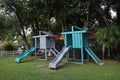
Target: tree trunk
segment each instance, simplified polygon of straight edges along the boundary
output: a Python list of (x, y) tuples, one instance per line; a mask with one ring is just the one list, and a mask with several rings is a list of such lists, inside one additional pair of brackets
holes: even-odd
[(108, 46), (108, 56), (109, 60), (111, 57), (110, 52), (110, 48)]
[[(39, 35), (39, 29), (40, 31), (39, 26), (37, 19), (32, 23), (31, 22), (31, 27), (33, 32), (32, 35), (33, 36)], [(32, 42), (31, 46), (34, 46), (35, 43), (33, 38), (32, 40)]]
[(116, 21), (119, 26), (120, 24), (120, 9), (117, 9), (117, 17)]
[(64, 22), (63, 20), (61, 27), (62, 25), (62, 32), (65, 31), (64, 26)]
[(27, 37), (21, 33), (21, 30), (17, 29), (17, 31), (21, 36), (25, 44), (25, 48), (28, 50), (30, 47), (28, 43)]
[(102, 45), (102, 58), (104, 59), (105, 47), (105, 45)]
[(30, 49), (30, 47), (28, 43), (27, 37), (22, 36), (22, 37), (24, 41), (26, 50)]

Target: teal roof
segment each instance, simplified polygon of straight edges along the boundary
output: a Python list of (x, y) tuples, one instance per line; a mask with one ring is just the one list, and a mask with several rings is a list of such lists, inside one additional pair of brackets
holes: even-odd
[(63, 34), (68, 34), (81, 33), (89, 33), (89, 31), (85, 29), (80, 28), (75, 26), (72, 26), (71, 31), (65, 32), (60, 33)]

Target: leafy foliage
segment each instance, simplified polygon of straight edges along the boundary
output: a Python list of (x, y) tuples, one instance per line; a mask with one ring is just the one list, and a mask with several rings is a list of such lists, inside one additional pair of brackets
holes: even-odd
[(103, 44), (107, 47), (111, 47), (110, 48), (114, 49), (118, 46), (117, 45), (120, 41), (120, 30), (118, 26), (114, 24), (112, 25), (108, 28), (104, 27), (103, 28), (99, 28), (95, 34), (95, 35), (97, 39), (100, 44)]
[(3, 44), (3, 46), (4, 50), (9, 51), (15, 50), (15, 47), (11, 41), (5, 41)]
[[(116, 34), (117, 33), (113, 33), (116, 30), (112, 29), (111, 28), (109, 32), (105, 32), (107, 31), (111, 23), (116, 22), (117, 24), (118, 25), (120, 21), (120, 18), (112, 19), (108, 10), (112, 8), (117, 11), (118, 15), (117, 15), (119, 18), (120, 14), (120, 1), (118, 0), (117, 1), (113, 0), (1, 0), (2, 8), (4, 8), (6, 12), (5, 14), (13, 20), (5, 22), (3, 22), (7, 19), (3, 20), (2, 21), (2, 17), (0, 22), (1, 26), (5, 26), (4, 27), (0, 27), (1, 31), (8, 33), (8, 32), (12, 32), (14, 33), (9, 33), (11, 35), (5, 34), (3, 34), (1, 38), (2, 40), (2, 37), (7, 36), (5, 37), (8, 41), (8, 39), (14, 38), (10, 36), (15, 36), (16, 34), (21, 36), (22, 38), (22, 39), (27, 47), (27, 50), (30, 46), (29, 42), (30, 43), (27, 37), (28, 37), (25, 33), (24, 27), (26, 29), (30, 27), (32, 30), (32, 36), (34, 35), (38, 35), (40, 30), (47, 31), (51, 31), (55, 33), (61, 32), (62, 31), (69, 30), (71, 25), (75, 24), (76, 25), (82, 27), (84, 26), (90, 29), (96, 29), (96, 25), (101, 25), (105, 27), (107, 26), (108, 28), (104, 28), (100, 30), (100, 32), (104, 32), (106, 34), (102, 35), (101, 33), (101, 36), (103, 36), (105, 37), (101, 37), (99, 43), (108, 42), (110, 43), (103, 43), (107, 46), (114, 44), (116, 45), (119, 42), (114, 40), (116, 39)], [(56, 21), (54, 25), (52, 23), (51, 25), (50, 19), (52, 18), (54, 17)], [(101, 5), (105, 5), (105, 9), (103, 9), (102, 10)], [(109, 34), (109, 41), (108, 39), (105, 35)], [(100, 34), (99, 31), (98, 31), (99, 35)], [(114, 30), (114, 31), (110, 31), (112, 30)], [(97, 24), (95, 23), (98, 22)], [(113, 38), (111, 37), (114, 36)], [(11, 38), (8, 38), (9, 37)], [(114, 42), (115, 41), (115, 44)]]
[[(120, 29), (118, 25), (114, 24), (112, 24), (109, 28), (103, 27), (99, 28), (95, 34), (96, 37), (98, 42), (99, 43), (103, 45), (107, 48), (108, 48), (108, 53), (110, 57), (110, 53), (116, 60), (120, 61), (120, 57), (119, 50), (118, 50), (120, 43), (119, 45), (120, 41)], [(111, 50), (111, 54), (110, 52)]]
[(16, 32), (15, 27), (16, 26), (17, 26), (14, 22), (14, 20), (10, 18), (5, 16), (6, 15), (0, 14), (0, 29), (1, 35), (0, 36), (0, 40), (13, 40), (14, 34), (15, 36), (15, 30)]

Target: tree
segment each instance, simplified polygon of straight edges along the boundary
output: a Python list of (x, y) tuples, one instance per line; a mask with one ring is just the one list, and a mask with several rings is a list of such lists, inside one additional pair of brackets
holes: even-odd
[[(5, 32), (5, 18), (1, 13), (0, 15), (0, 31), (1, 33)], [(0, 39), (2, 39), (3, 34), (1, 34)]]
[[(120, 26), (119, 21), (120, 19), (117, 17), (119, 17), (118, 13), (119, 15), (119, 10), (118, 10), (120, 3), (120, 1), (118, 0), (117, 1), (113, 0), (100, 0), (102, 1), (98, 0), (100, 1), (94, 0), (92, 0), (93, 5), (94, 7), (92, 13), (94, 10), (96, 14), (95, 14), (94, 18), (96, 18), (98, 22), (98, 26), (101, 28), (96, 30), (97, 31), (96, 33), (98, 42), (104, 45), (110, 49), (109, 52), (111, 49), (114, 50), (114, 52), (111, 53), (115, 53), (113, 55), (119, 52), (117, 51), (116, 53), (115, 49), (116, 51), (117, 47), (114, 47), (120, 45), (119, 36), (117, 34), (119, 34), (120, 29), (119, 26), (120, 28), (119, 24)], [(112, 18), (110, 13), (110, 9), (111, 9), (117, 12), (117, 14), (116, 18)], [(120, 58), (119, 56), (119, 58), (116, 56), (119, 60)], [(115, 23), (115, 25), (112, 24)], [(103, 5), (103, 9), (102, 7)], [(115, 36), (117, 35), (117, 37)]]
[(14, 23), (19, 23), (14, 27), (16, 30), (18, 34), (19, 32), (19, 35), (21, 35), (24, 41), (26, 48), (29, 49), (29, 44), (27, 40), (27, 35), (25, 33), (25, 28), (27, 28), (26, 21), (27, 12), (26, 5), (26, 0), (16, 1), (18, 0), (11, 0), (13, 1), (6, 0), (2, 0), (2, 2), (4, 5), (6, 9), (6, 12), (13, 15), (14, 16), (10, 16), (14, 18), (16, 22)]
[(8, 40), (12, 39), (13, 41), (13, 37), (15, 36), (14, 30), (15, 32), (14, 26), (15, 26), (12, 19), (8, 17), (3, 14), (0, 14), (0, 33), (1, 31), (0, 40), (4, 41), (2, 40)]
[[(113, 24), (110, 26), (110, 28), (103, 27), (102, 29), (101, 26), (95, 34), (96, 37), (98, 42), (108, 48), (108, 54), (110, 57), (110, 50), (116, 50), (117, 47), (120, 41), (120, 30), (118, 26), (119, 25)], [(113, 57), (118, 57), (113, 54), (111, 54), (115, 56)], [(103, 54), (104, 54), (104, 53), (103, 52)]]
[[(1, 0), (3, 5), (4, 5), (6, 12), (12, 19), (16, 26), (13, 27), (15, 28), (17, 33), (19, 33), (21, 36), (25, 44), (27, 49), (30, 47), (27, 36), (25, 32), (25, 29), (30, 28), (32, 29), (32, 36), (34, 35), (38, 35), (40, 30), (48, 31), (52, 31), (56, 33), (67, 30), (71, 29), (70, 28), (69, 26), (73, 25), (73, 24), (83, 28), (84, 27), (89, 29), (90, 30), (94, 29), (95, 32), (97, 26), (98, 27), (100, 25), (108, 28), (105, 30), (109, 29), (110, 26), (111, 28), (111, 24), (115, 22), (118, 26), (119, 24), (120, 18), (113, 19), (110, 14), (109, 9), (115, 9), (115, 12), (116, 10), (118, 15), (120, 12), (119, 8), (120, 2), (119, 0), (115, 1), (116, 0), (66, 0), (68, 1), (64, 0), (11, 0), (13, 1), (7, 0)], [(53, 26), (51, 23), (51, 18), (53, 18), (55, 19), (55, 23)], [(104, 8), (101, 7), (104, 6)], [(118, 16), (119, 18), (119, 15)]]

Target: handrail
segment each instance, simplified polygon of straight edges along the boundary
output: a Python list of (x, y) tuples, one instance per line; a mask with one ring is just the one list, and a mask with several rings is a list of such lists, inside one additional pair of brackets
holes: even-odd
[(75, 28), (81, 30), (82, 30), (82, 29), (76, 26), (72, 26), (72, 30), (73, 32)]

